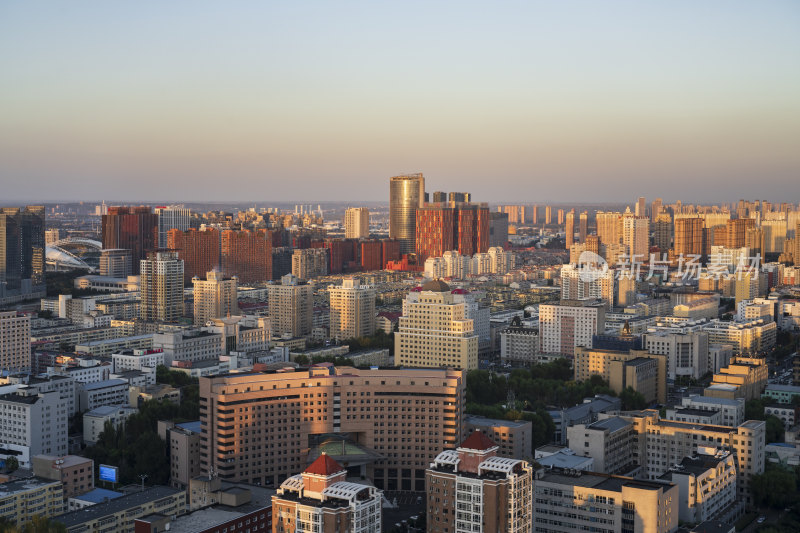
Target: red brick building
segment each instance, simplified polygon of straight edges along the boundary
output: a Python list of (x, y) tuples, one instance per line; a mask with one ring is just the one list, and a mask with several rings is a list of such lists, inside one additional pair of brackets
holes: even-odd
[(214, 228), (203, 231), (192, 229), (184, 232), (178, 229), (170, 229), (167, 234), (167, 244), (169, 248), (178, 252), (178, 257), (184, 261), (184, 283), (189, 284), (195, 275), (205, 280), (206, 273), (221, 268), (220, 258), (221, 246), (220, 232)]
[(245, 230), (241, 231), (224, 231), (221, 236), (221, 249), (222, 271), (226, 277), (238, 276), (240, 284), (266, 281), (272, 279), (272, 254), (271, 237), (269, 238), (264, 230)]

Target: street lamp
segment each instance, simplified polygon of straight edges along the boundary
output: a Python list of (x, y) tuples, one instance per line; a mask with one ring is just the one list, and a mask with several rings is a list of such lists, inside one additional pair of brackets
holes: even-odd
[(141, 479), (141, 490), (143, 493), (144, 489), (144, 483), (148, 476), (147, 474), (141, 474), (137, 476)]

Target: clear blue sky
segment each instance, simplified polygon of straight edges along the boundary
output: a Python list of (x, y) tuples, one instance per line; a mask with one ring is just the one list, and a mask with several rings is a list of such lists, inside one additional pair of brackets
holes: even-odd
[(424, 171), (429, 190), (467, 190), (481, 201), (628, 201), (638, 195), (690, 201), (747, 197), (799, 201), (800, 191), (800, 1), (585, 1), (543, 2), (172, 2), (0, 2), (0, 196), (7, 200), (127, 199), (202, 200), (387, 200), (390, 175)]

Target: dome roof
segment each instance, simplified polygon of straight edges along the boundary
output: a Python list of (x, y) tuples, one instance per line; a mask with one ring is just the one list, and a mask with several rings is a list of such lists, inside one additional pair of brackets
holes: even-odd
[(440, 280), (432, 280), (422, 285), (422, 291), (441, 292), (450, 292), (450, 287), (444, 282)]

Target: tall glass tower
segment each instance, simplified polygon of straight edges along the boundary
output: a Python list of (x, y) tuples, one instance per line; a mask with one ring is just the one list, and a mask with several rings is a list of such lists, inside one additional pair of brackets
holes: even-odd
[(422, 173), (396, 176), (390, 179), (390, 238), (397, 239), (400, 245), (400, 254), (414, 253), (416, 245), (415, 241), (416, 231), (416, 210), (424, 205), (425, 187), (424, 178)]

